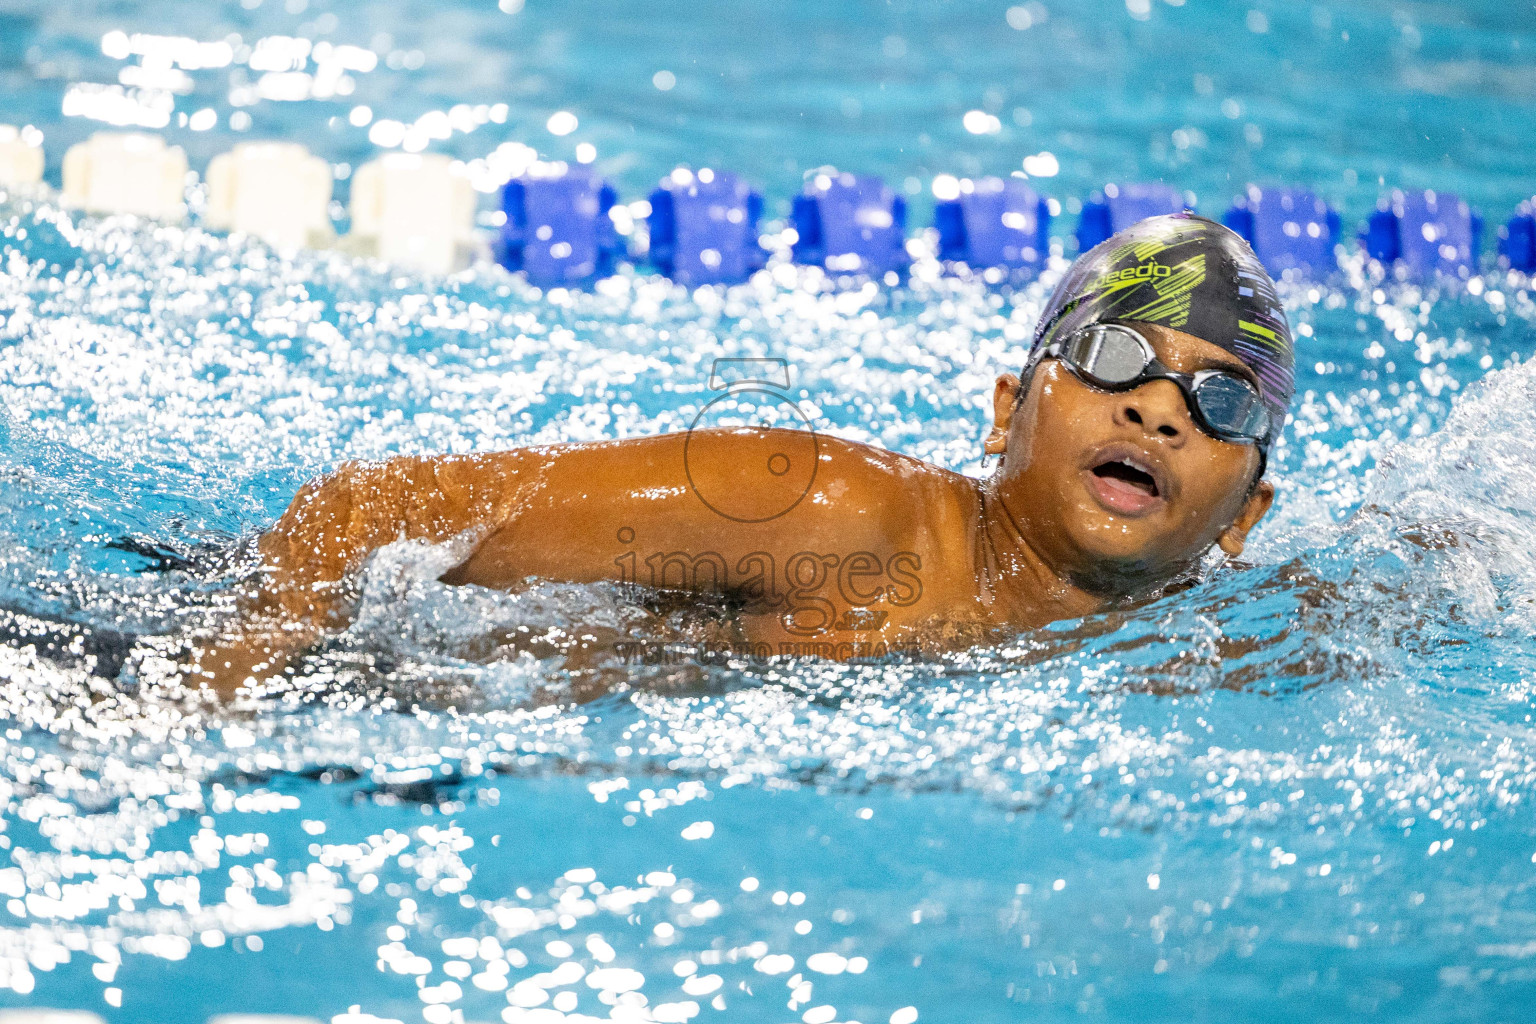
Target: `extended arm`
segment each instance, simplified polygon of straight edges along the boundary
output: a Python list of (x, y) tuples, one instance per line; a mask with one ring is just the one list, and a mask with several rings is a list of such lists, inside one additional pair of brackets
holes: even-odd
[(343, 627), (349, 614), (349, 579), (375, 549), (402, 538), (438, 542), (467, 532), (489, 534), (537, 479), (541, 461), (533, 451), (474, 456), (402, 457), (383, 462), (346, 464), (301, 489), (281, 518), (257, 543), (263, 561), (260, 589), (242, 608), (239, 619), (224, 637), (194, 653), (191, 676), (227, 693), (250, 676), (279, 673), (293, 654), (314, 642), (325, 630)]
[[(862, 628), (834, 625), (848, 608), (877, 604), (894, 618), (917, 620), (975, 589), (969, 572), (971, 488), (952, 475), (850, 442), (785, 431), (737, 428), (616, 441), (571, 444), (479, 456), (395, 459), (381, 464), (351, 464), (304, 488), (260, 543), (264, 575), (261, 591), (247, 606), (232, 637), (201, 652), (195, 668), (226, 693), (252, 675), (271, 675), (328, 629), (344, 627), (350, 608), (349, 580), (375, 549), (402, 538), (439, 542), (471, 532), (475, 549), (442, 581), (510, 590), (531, 577), (574, 583), (618, 582), (658, 588), (727, 594), (770, 606), (747, 617), (750, 632), (767, 639), (798, 639), (800, 625), (819, 635)], [(945, 564), (960, 566), (961, 591), (936, 602), (934, 570)], [(785, 615), (793, 616), (798, 629), (786, 633)]]

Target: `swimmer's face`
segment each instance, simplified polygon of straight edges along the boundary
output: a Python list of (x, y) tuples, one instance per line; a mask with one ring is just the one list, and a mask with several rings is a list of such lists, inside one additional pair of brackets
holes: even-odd
[[(1153, 380), (1128, 391), (1106, 392), (1086, 385), (1056, 359), (1047, 359), (1038, 367), (1026, 394), (1014, 374), (999, 377), (994, 396), (994, 424), (986, 449), (1004, 457), (998, 472), (997, 490), (1033, 548), (1057, 571), (1090, 591), (1127, 594), (1175, 577), (1217, 543), (1230, 555), (1241, 554), (1247, 534), (1273, 503), (1273, 488), (1266, 480), (1249, 489), (1261, 465), (1257, 447), (1223, 441), (1199, 429), (1178, 386), (1168, 380)], [(1256, 381), (1249, 367), (1218, 346), (1168, 327), (1134, 323), (1169, 368), (1185, 373), (1226, 368)]]

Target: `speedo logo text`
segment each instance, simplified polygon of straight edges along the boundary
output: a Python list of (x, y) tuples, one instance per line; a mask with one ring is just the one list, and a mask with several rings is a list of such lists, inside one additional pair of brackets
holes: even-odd
[(1125, 281), (1158, 279), (1171, 276), (1171, 269), (1158, 263), (1146, 263), (1133, 267), (1129, 267), (1116, 271), (1105, 273), (1095, 283), (1095, 287), (1105, 287)]

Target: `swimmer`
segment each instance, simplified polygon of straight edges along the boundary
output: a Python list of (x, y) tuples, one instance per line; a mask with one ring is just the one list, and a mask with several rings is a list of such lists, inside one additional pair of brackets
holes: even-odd
[(622, 584), (731, 605), (734, 634), (753, 652), (817, 654), (839, 659), (968, 644), (988, 630), (1010, 635), (1149, 595), (1191, 576), (1213, 545), (1235, 557), (1274, 499), (1265, 475), (1267, 454), (1284, 421), (1294, 385), (1292, 339), (1272, 282), (1244, 240), (1213, 221), (1184, 213), (1143, 220), (1078, 258), (1039, 319), (1022, 373), (997, 377), (984, 449), (999, 460), (987, 479), (969, 478), (907, 456), (836, 438), (763, 427), (724, 428), (643, 438), (347, 464), (304, 487), (260, 542), (261, 580), (229, 634), (192, 655), (187, 675), (223, 691), (282, 672), (297, 654), (347, 625), (357, 572), (374, 551), (399, 539), (462, 544), (463, 557), (441, 581), (515, 591), (537, 581)]

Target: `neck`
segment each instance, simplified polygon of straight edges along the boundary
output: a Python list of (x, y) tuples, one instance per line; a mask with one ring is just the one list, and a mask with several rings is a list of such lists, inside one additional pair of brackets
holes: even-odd
[(998, 620), (1030, 629), (1050, 622), (1092, 614), (1106, 606), (1107, 599), (1080, 586), (1056, 571), (1032, 544), (1027, 533), (1010, 511), (998, 485), (997, 475), (979, 483), (979, 518), (976, 559), (983, 601)]

